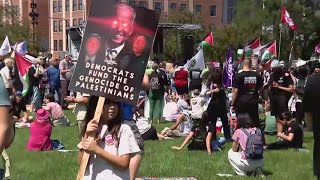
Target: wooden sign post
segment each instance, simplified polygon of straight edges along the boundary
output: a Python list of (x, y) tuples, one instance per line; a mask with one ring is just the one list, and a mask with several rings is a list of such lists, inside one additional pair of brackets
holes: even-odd
[[(77, 176), (77, 180), (82, 180), (83, 177), (90, 157), (90, 154), (83, 152), (82, 160), (81, 161), (80, 165), (80, 169)], [(102, 111), (103, 113), (103, 108), (105, 100), (105, 98), (103, 97), (99, 97), (94, 117), (94, 120), (98, 120), (96, 121), (99, 122), (101, 117)], [(90, 139), (94, 139), (96, 138), (96, 134), (92, 134), (92, 135), (88, 137), (86, 137)]]

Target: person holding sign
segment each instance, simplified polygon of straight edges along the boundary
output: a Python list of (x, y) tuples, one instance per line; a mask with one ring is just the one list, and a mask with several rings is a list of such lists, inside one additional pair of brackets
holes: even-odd
[[(103, 108), (102, 115), (99, 122), (93, 119), (95, 108), (97, 105), (98, 97), (93, 96), (90, 100), (88, 106), (87, 116), (85, 120), (86, 125), (82, 132), (83, 136), (83, 140), (79, 144), (80, 152), (78, 158), (78, 162), (81, 162), (83, 151), (92, 154), (84, 175), (84, 180), (91, 179), (101, 180), (110, 179), (124, 179), (126, 180), (134, 178), (130, 178), (129, 168), (130, 158), (133, 155), (140, 152), (140, 149), (129, 126), (123, 123), (123, 119), (120, 118), (121, 107), (120, 104), (114, 101), (106, 99)], [(97, 133), (99, 138), (90, 140), (88, 136)]]

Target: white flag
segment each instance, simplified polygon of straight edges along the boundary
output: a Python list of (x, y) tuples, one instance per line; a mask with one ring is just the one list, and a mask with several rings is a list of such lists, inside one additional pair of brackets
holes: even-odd
[(194, 69), (198, 69), (203, 70), (205, 68), (205, 64), (204, 59), (203, 49), (200, 49), (196, 55), (189, 60), (187, 62), (184, 66), (184, 68), (188, 70), (189, 71)]
[(6, 35), (6, 37), (0, 48), (0, 56), (4, 56), (10, 53), (11, 52), (11, 48), (8, 37)]

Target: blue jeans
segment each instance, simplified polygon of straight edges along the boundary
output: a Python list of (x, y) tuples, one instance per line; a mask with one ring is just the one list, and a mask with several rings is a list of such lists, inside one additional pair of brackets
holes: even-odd
[(49, 93), (53, 95), (56, 93), (57, 93), (58, 97), (58, 102), (60, 103), (61, 102), (61, 98), (60, 87), (58, 86), (54, 86), (50, 85)]

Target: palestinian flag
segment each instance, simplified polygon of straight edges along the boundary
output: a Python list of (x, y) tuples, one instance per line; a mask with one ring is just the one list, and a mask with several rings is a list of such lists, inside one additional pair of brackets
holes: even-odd
[(202, 42), (202, 45), (208, 44), (209, 45), (214, 46), (214, 39), (213, 32), (210, 32), (204, 39)]
[(261, 47), (260, 38), (259, 36), (258, 38), (256, 38), (249, 43), (247, 44), (249, 45), (245, 46), (244, 51), (244, 57), (249, 57), (253, 55), (258, 55), (260, 51), (262, 46)]
[(277, 57), (277, 54), (276, 41), (274, 41), (270, 43), (265, 47), (261, 57), (261, 59), (263, 62), (267, 62), (268, 61), (274, 57)]
[(15, 56), (15, 62), (14, 66), (15, 70), (14, 77), (14, 83), (17, 90), (22, 91), (23, 96), (26, 96), (28, 92), (29, 86), (28, 70), (32, 64), (33, 63), (29, 61), (22, 56), (18, 53), (16, 51)]
[(238, 49), (237, 52), (237, 60), (241, 59), (244, 51), (242, 50), (244, 49)]

